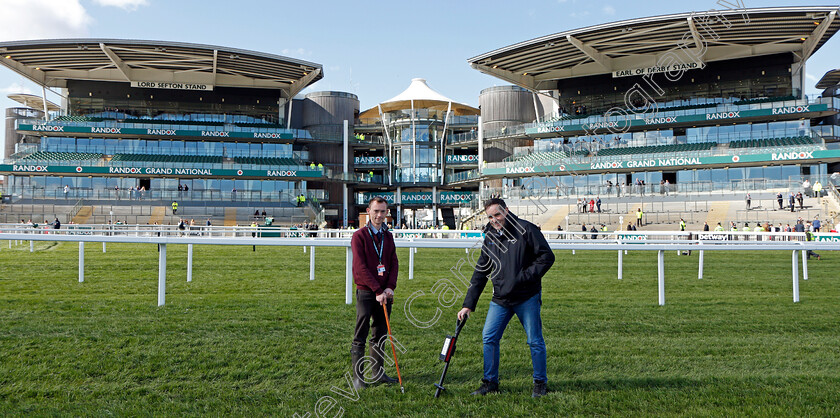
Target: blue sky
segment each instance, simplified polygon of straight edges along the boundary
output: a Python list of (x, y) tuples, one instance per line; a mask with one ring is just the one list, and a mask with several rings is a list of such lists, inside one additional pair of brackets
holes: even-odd
[[(425, 77), (431, 87), (454, 100), (477, 106), (479, 93), (483, 88), (507, 84), (470, 68), (466, 61), (470, 57), (528, 39), (576, 28), (626, 19), (674, 13), (725, 8), (712, 0), (637, 1), (557, 0), (512, 2), (491, 0), (477, 2), (432, 0), (423, 2), (308, 1), (80, 0), (0, 0), (0, 40), (83, 37), (161, 40), (200, 43), (247, 49), (311, 61), (323, 65), (326, 77), (305, 91), (338, 90), (358, 94), (363, 111), (402, 92), (414, 77)], [(810, 59), (806, 68), (809, 95), (819, 93), (813, 86), (826, 71), (839, 67), (840, 35), (836, 36)], [(6, 98), (6, 94), (24, 92), (40, 94), (41, 88), (0, 66), (0, 104), (4, 108), (17, 105)], [(787, 1), (743, 0), (745, 7), (761, 7), (824, 4)]]

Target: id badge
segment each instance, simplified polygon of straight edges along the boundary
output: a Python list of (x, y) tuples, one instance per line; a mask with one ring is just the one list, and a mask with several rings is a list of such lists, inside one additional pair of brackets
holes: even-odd
[(385, 271), (385, 267), (384, 265), (380, 263), (377, 267), (377, 271), (379, 276), (384, 276)]

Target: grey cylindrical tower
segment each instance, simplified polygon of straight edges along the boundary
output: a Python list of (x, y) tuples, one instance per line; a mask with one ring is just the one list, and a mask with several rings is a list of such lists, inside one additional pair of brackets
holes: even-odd
[(15, 145), (23, 140), (24, 135), (18, 134), (15, 129), (15, 121), (26, 119), (33, 119), (44, 120), (44, 113), (43, 111), (30, 108), (23, 108), (17, 107), (15, 108), (6, 108), (5, 133), (5, 145), (3, 153), (3, 158), (6, 159), (15, 152)]
[[(353, 170), (353, 155), (351, 150), (348, 155), (344, 155), (343, 138), (343, 121), (348, 120), (348, 135), (352, 135), (354, 123), (358, 119), (360, 104), (358, 97), (354, 94), (343, 92), (325, 91), (306, 94), (302, 104), (302, 127), (310, 132), (313, 138), (334, 140), (334, 143), (309, 147), (309, 160), (316, 164), (321, 164), (336, 171), (342, 171), (345, 157), (349, 163), (351, 173)], [(330, 197), (329, 203), (333, 205), (340, 205), (344, 191), (340, 183), (330, 182), (309, 182), (309, 188), (328, 190)], [(348, 209), (348, 216), (351, 220), (356, 216), (351, 205)], [(352, 196), (353, 190), (348, 191)]]
[(486, 131), (495, 131), (505, 126), (518, 125), (533, 122), (536, 118), (534, 103), (534, 98), (531, 92), (523, 88), (511, 85), (486, 88), (480, 92), (479, 101), (483, 126)]
[(358, 116), (360, 103), (357, 96), (351, 93), (330, 91), (306, 93), (303, 103), (303, 129), (309, 130), (313, 137), (324, 137), (337, 140), (341, 140), (343, 136), (341, 132), (343, 121), (348, 120), (351, 127)]

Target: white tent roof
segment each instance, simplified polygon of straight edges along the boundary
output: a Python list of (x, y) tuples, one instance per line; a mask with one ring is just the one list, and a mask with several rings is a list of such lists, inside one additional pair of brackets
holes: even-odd
[(468, 105), (459, 103), (452, 100), (434, 90), (426, 84), (426, 80), (422, 78), (413, 78), (408, 88), (398, 95), (382, 103), (363, 112), (359, 118), (370, 118), (379, 116), (379, 107), (381, 106), (383, 112), (387, 112), (408, 109), (412, 109), (412, 101), (414, 109), (435, 109), (446, 110), (451, 102), (453, 114), (458, 115), (476, 115), (481, 114), (479, 110)]

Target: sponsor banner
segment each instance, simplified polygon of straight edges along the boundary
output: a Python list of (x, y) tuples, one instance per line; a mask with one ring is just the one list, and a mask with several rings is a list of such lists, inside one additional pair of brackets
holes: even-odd
[(387, 164), (388, 160), (386, 156), (374, 156), (370, 157), (355, 157), (354, 160), (355, 165), (380, 165)]
[(361, 194), (363, 201), (365, 204), (375, 197), (380, 197), (386, 201), (390, 205), (396, 204), (395, 197), (395, 193), (391, 192), (377, 192), (369, 193), (371, 192), (366, 192)]
[(812, 233), (814, 241), (825, 242), (840, 242), (840, 233)]
[(672, 73), (683, 72), (689, 70), (699, 69), (703, 68), (696, 62), (692, 62), (690, 63), (678, 63), (667, 65), (661, 65), (646, 67), (628, 69), (613, 71), (611, 77), (616, 78), (634, 76), (642, 76), (651, 74), (666, 73)]
[(640, 158), (631, 160), (611, 161), (599, 161), (585, 164), (545, 165), (493, 168), (484, 168), (481, 173), (486, 176), (493, 176), (513, 174), (542, 174), (561, 175), (568, 171), (575, 172), (599, 172), (626, 169), (631, 169), (665, 167), (696, 167), (737, 163), (765, 163), (778, 161), (816, 160), (840, 158), (840, 150), (816, 150), (812, 151), (796, 151), (777, 153), (771, 153), (701, 157)]
[(18, 124), (18, 130), (23, 131), (43, 132), (96, 134), (125, 135), (164, 136), (202, 137), (219, 138), (246, 138), (269, 139), (293, 139), (294, 135), (290, 132), (249, 132), (215, 131), (171, 129), (148, 129), (117, 127), (95, 127), (52, 125), (42, 125)]
[(699, 240), (716, 241), (724, 241), (729, 239), (729, 235), (722, 232), (713, 232), (715, 233), (708, 232), (698, 234)]
[[(439, 192), (438, 204), (454, 204), (471, 201), (477, 197), (475, 193), (469, 192)], [(431, 205), (433, 202), (432, 192), (402, 192), (401, 204), (409, 205), (426, 204)], [(396, 193), (392, 192), (367, 192), (362, 194), (363, 201), (366, 202), (375, 197), (381, 197), (386, 200), (389, 204), (396, 204)]]
[(478, 155), (446, 155), (446, 164), (478, 164)]
[(647, 236), (646, 234), (634, 233), (621, 233), (617, 234), (618, 239), (622, 241), (631, 241), (629, 242), (638, 241), (645, 241), (647, 240)]
[(182, 90), (213, 91), (214, 84), (190, 83), (172, 82), (150, 81), (131, 81), (131, 87), (136, 88), (150, 88), (159, 89)]
[(629, 120), (623, 120), (607, 122), (596, 122), (589, 124), (561, 124), (561, 122), (544, 123), (532, 128), (525, 129), (527, 135), (562, 132), (574, 132), (581, 131), (602, 134), (616, 133), (625, 131), (627, 127), (634, 127), (656, 125), (664, 125), (719, 120), (724, 120), (754, 117), (795, 114), (824, 111), (828, 110), (828, 104), (809, 104), (807, 105), (791, 106), (750, 110), (738, 110), (697, 114), (693, 115), (661, 116), (657, 113), (642, 113), (629, 116)]
[(465, 202), (469, 202), (478, 197), (475, 193), (467, 192), (440, 192), (440, 202), (446, 204), (451, 203), (455, 204)]
[(432, 192), (403, 192), (401, 195), (401, 204), (433, 204)]
[(124, 166), (120, 167), (110, 166), (105, 167), (97, 166), (57, 166), (38, 164), (16, 164), (12, 165), (0, 165), (0, 172), (12, 174), (20, 173), (31, 174), (75, 174), (79, 175), (98, 174), (105, 174), (135, 176), (173, 176), (196, 177), (247, 177), (270, 178), (318, 178), (323, 177), (323, 172), (319, 170), (247, 170), (200, 168), (178, 168), (170, 167), (166, 168), (137, 166)]

